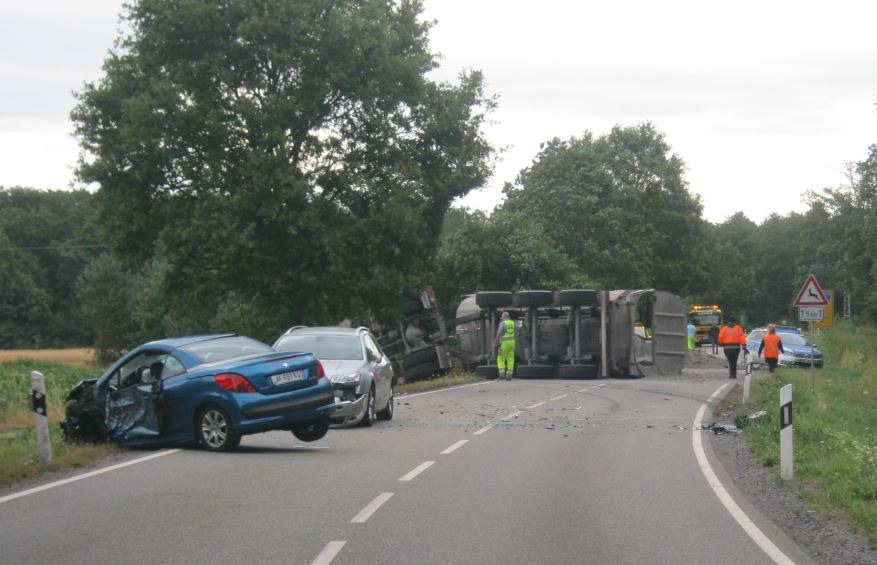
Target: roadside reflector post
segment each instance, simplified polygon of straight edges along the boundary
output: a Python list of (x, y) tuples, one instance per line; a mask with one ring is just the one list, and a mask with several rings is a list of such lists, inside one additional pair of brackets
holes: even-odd
[(780, 467), (781, 477), (785, 480), (790, 480), (794, 478), (793, 441), (792, 410), (792, 384), (787, 384), (780, 389)]
[(744, 381), (743, 396), (743, 403), (745, 404), (749, 402), (753, 364), (750, 361), (746, 366)]
[(36, 415), (36, 430), (38, 453), (42, 460), (47, 463), (51, 463), (52, 459), (46, 404), (45, 383), (44, 375), (37, 371), (31, 371), (31, 386), (32, 408)]

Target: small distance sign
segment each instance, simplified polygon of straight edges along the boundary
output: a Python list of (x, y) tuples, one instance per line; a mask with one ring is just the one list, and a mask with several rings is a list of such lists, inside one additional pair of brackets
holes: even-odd
[(798, 309), (799, 311), (799, 321), (803, 321), (816, 322), (824, 320), (824, 307), (802, 307)]

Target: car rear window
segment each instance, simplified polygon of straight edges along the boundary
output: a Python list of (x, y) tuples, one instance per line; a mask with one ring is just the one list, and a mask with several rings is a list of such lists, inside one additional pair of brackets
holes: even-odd
[(210, 363), (250, 355), (268, 353), (273, 351), (270, 346), (254, 339), (242, 336), (230, 336), (193, 343), (179, 348), (190, 354), (203, 363)]
[(283, 352), (309, 352), (321, 360), (363, 360), (363, 352), (359, 337), (354, 335), (288, 335), (280, 338), (275, 345), (275, 350)]

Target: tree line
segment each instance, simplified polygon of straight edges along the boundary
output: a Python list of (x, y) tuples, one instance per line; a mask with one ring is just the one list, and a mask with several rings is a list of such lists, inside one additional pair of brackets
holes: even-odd
[(400, 304), (425, 284), (433, 284), (449, 317), (460, 295), (478, 290), (536, 288), (659, 288), (680, 294), (686, 301), (712, 301), (755, 323), (793, 318), (790, 295), (810, 271), (841, 297), (849, 294), (856, 315), (876, 319), (877, 145), (850, 170), (849, 185), (809, 193), (807, 213), (772, 216), (758, 226), (739, 213), (717, 225), (703, 220), (701, 200), (688, 189), (682, 162), (653, 123), (618, 126), (606, 134), (547, 140), (532, 163), (504, 188), (505, 199), (490, 214), (452, 207), (453, 202), (487, 181), (496, 155), (482, 129), (496, 103), (477, 71), (463, 72), (453, 84), (430, 78), (439, 57), (430, 51), (421, 2), (380, 0), (226, 1), (138, 0), (125, 7), (126, 30), (104, 64), (104, 77), (81, 88), (71, 117), (83, 152), (76, 176), (94, 190), (40, 191), (24, 187), (0, 188), (0, 348), (96, 345), (109, 356), (145, 339), (210, 331), (235, 331), (270, 341), (289, 325), (394, 320)]

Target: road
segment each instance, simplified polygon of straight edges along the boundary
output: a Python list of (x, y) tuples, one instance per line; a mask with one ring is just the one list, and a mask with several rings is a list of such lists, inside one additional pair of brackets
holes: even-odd
[[(245, 436), (238, 451), (222, 455), (191, 449), (130, 452), (126, 466), (17, 497), (14, 491), (0, 493), (0, 556), (4, 564), (31, 563), (420, 563), (734, 563), (811, 562), (805, 553), (738, 494), (711, 452), (708, 433), (693, 429), (698, 412), (728, 379), (724, 370), (685, 370), (681, 376), (634, 379), (496, 381), (398, 398), (394, 420), (363, 429), (331, 430), (323, 440), (303, 445), (287, 432)], [(730, 511), (719, 497), (726, 495), (738, 509)]]

